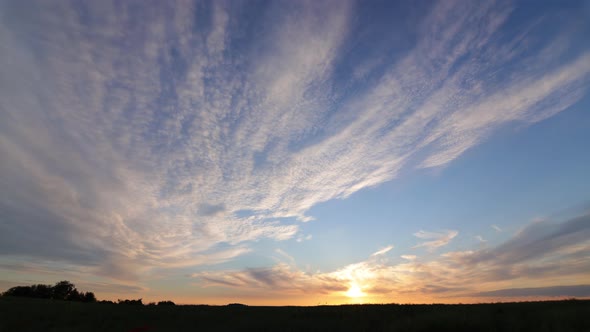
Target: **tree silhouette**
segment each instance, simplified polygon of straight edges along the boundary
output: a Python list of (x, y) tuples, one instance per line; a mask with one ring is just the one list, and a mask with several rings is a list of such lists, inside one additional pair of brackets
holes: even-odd
[(37, 285), (33, 285), (31, 286), (31, 290), (33, 297), (39, 298), (43, 298), (47, 299), (52, 298), (53, 293), (53, 289), (52, 286), (48, 285), (39, 284)]
[(5, 292), (4, 291), (3, 296), (7, 296), (26, 297), (35, 297), (33, 293), (32, 288), (29, 286), (16, 286), (9, 289)]
[(60, 281), (54, 285), (53, 290), (53, 299), (64, 300), (77, 300), (78, 292), (75, 287), (71, 282), (67, 281)]
[(66, 297), (65, 300), (70, 301), (81, 301), (81, 295), (82, 295), (77, 289), (73, 289)]
[(118, 304), (136, 305), (143, 305), (141, 297), (140, 299), (134, 300), (125, 299), (125, 300), (118, 299)]
[(176, 304), (172, 301), (160, 301), (156, 304), (159, 306), (173, 306)]
[(97, 300), (93, 292), (87, 292), (83, 294), (82, 298), (82, 302), (96, 302)]

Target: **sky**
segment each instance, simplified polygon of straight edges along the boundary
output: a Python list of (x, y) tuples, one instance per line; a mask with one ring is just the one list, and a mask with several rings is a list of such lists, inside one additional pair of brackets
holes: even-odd
[(144, 1), (63, 1), (1, 0), (0, 5), (0, 287), (71, 280), (80, 290), (94, 291), (99, 299), (137, 298), (198, 304), (303, 305), (355, 303), (466, 303), (590, 297), (590, 8), (589, 1)]

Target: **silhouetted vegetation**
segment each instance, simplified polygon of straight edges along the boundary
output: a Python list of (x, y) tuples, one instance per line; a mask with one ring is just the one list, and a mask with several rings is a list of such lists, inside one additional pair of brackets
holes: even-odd
[(159, 301), (157, 304), (157, 305), (162, 306), (174, 306), (175, 304), (174, 302), (170, 301)]
[(146, 331), (150, 332), (167, 331), (410, 331), (453, 331), (533, 331), (537, 332), (556, 331), (590, 331), (590, 300), (482, 304), (470, 305), (358, 305), (299, 307), (262, 307), (241, 305), (221, 306), (191, 305), (121, 305), (106, 302), (88, 303), (12, 297), (0, 297), (0, 331)]
[(560, 301), (505, 303), (466, 305), (400, 305), (396, 304), (378, 305), (358, 305), (299, 307), (254, 307), (239, 303), (231, 303), (226, 306), (186, 305), (177, 306), (173, 301), (151, 302), (144, 307), (142, 299), (119, 299), (116, 303), (107, 300), (97, 301), (93, 292), (80, 292), (70, 281), (61, 281), (53, 285), (15, 286), (3, 293), (0, 299), (0, 331), (40, 331), (49, 330), (72, 331), (175, 331), (179, 330), (254, 331), (426, 331), (573, 331), (590, 331), (590, 301), (572, 299)]
[(229, 307), (243, 307), (247, 306), (247, 305), (239, 303), (231, 303), (226, 305)]
[(118, 304), (133, 305), (143, 305), (142, 300), (143, 299), (131, 300), (126, 299), (124, 300), (118, 299)]
[(81, 292), (77, 290), (74, 284), (68, 281), (60, 281), (53, 286), (40, 284), (29, 286), (20, 286), (12, 287), (2, 294), (2, 296), (24, 297), (46, 299), (83, 302), (96, 302), (96, 298), (93, 292)]

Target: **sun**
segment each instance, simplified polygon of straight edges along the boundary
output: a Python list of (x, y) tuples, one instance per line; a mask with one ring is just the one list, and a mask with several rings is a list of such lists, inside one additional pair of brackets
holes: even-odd
[(358, 298), (362, 297), (366, 295), (356, 283), (352, 283), (350, 287), (346, 293), (346, 297), (347, 296), (351, 298)]

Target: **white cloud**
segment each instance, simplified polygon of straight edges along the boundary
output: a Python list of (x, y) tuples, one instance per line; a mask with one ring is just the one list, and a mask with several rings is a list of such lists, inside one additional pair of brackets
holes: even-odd
[(228, 13), (224, 10), (219, 2), (215, 2), (213, 5), (212, 23), (212, 27), (211, 31), (207, 37), (207, 50), (210, 55), (213, 56), (219, 57), (225, 48), (225, 45), (227, 36), (226, 31), (229, 18)]
[(309, 234), (305, 236), (301, 235), (299, 235), (296, 240), (298, 242), (308, 241), (312, 239), (312, 235), (310, 234)]
[(386, 247), (385, 247), (372, 254), (371, 253), (371, 257), (380, 256), (385, 254), (390, 251), (394, 247), (391, 245)]
[(502, 232), (502, 229), (498, 226), (494, 224), (495, 225), (491, 225), (491, 226), (494, 230), (498, 232)]
[(478, 235), (474, 237), (478, 240), (478, 241), (484, 243), (482, 242), (486, 242), (488, 241), (484, 239), (481, 235)]
[(449, 230), (441, 232), (429, 232), (421, 230), (413, 235), (417, 237), (425, 240), (429, 240), (431, 241), (426, 241), (419, 244), (413, 247), (414, 248), (425, 247), (431, 250), (447, 245), (450, 241), (458, 235), (458, 231), (453, 230)]

